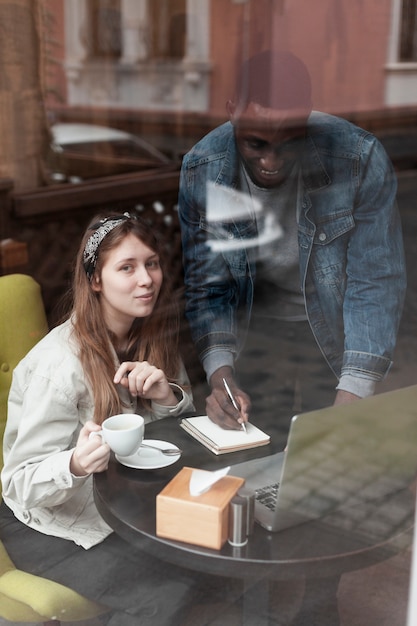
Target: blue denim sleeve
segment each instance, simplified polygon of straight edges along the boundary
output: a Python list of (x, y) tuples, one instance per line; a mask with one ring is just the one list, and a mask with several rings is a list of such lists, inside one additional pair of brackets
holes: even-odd
[[(224, 254), (212, 252), (207, 242), (207, 232), (205, 214), (205, 174), (199, 173), (197, 181), (195, 171), (191, 174), (187, 168), (187, 157), (185, 157), (180, 176), (179, 203), (179, 217), (181, 229), (186, 297), (186, 314), (195, 346), (208, 375), (220, 366), (234, 362), (238, 347), (236, 314), (237, 306), (237, 289)], [(216, 353), (214, 360), (216, 365), (210, 364), (210, 353)], [(224, 359), (220, 358), (223, 353)]]
[(392, 165), (381, 144), (369, 134), (364, 141), (355, 182), (357, 186), (354, 211), (355, 226), (347, 248), (347, 279), (343, 310), (345, 345), (341, 375), (350, 375), (375, 381), (382, 380), (391, 366), (405, 296), (406, 282), (405, 257), (399, 211), (396, 204), (397, 183)]

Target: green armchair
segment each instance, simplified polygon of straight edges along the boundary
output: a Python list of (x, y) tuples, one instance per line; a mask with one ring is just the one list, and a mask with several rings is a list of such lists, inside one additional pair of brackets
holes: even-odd
[[(91, 601), (69, 588), (48, 579), (33, 575), (16, 568), (0, 539), (0, 617), (11, 622), (40, 622), (57, 626), (62, 622), (71, 622), (91, 619), (107, 611), (107, 609)], [(39, 285), (29, 275), (13, 274), (0, 277), (0, 470), (3, 464), (2, 443), (7, 413), (7, 399), (14, 368), (21, 359), (48, 331), (48, 327)]]

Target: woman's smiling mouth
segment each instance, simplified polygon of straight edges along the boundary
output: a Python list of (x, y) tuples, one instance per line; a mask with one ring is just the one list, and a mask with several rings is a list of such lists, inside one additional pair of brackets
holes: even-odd
[(150, 293), (148, 293), (135, 296), (135, 299), (147, 302), (153, 299), (154, 297), (154, 292)]

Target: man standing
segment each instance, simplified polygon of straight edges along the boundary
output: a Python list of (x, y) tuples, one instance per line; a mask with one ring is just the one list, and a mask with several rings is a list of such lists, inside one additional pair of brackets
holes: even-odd
[[(205, 407), (211, 419), (226, 428), (239, 428), (249, 417), (251, 400), (235, 381), (235, 363), (254, 312), (264, 316), (272, 331), (299, 324), (313, 337), (338, 381), (333, 403), (345, 403), (374, 393), (375, 383), (383, 379), (390, 367), (405, 293), (405, 265), (400, 220), (396, 205), (396, 179), (390, 162), (381, 144), (370, 133), (334, 116), (312, 111), (311, 84), (306, 66), (291, 53), (265, 51), (249, 59), (242, 67), (233, 100), (226, 103), (230, 121), (208, 133), (184, 158), (181, 172), (179, 211), (183, 244), (186, 291), (186, 312), (196, 347), (212, 390)], [(240, 410), (234, 408), (225, 391), (223, 378), (228, 382)], [(262, 310), (256, 310), (256, 291), (263, 293)], [(296, 385), (302, 384), (309, 375), (308, 369), (297, 378)], [(287, 355), (276, 354), (277, 362)]]

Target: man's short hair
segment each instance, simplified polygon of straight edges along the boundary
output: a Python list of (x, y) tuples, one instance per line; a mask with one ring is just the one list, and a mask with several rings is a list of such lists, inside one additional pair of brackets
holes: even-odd
[(312, 107), (311, 80), (306, 66), (301, 60), (289, 51), (276, 51), (266, 50), (251, 57), (243, 63), (237, 78), (235, 101), (240, 110), (244, 110), (252, 102), (260, 105), (265, 108), (280, 110), (303, 110), (310, 111)]

